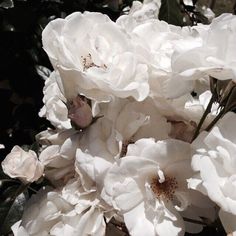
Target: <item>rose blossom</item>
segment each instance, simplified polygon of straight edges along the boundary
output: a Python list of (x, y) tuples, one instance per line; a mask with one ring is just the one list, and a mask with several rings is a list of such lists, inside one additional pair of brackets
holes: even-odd
[[(236, 119), (236, 115), (233, 113), (227, 113), (216, 125), (209, 133), (204, 131), (199, 135), (192, 145), (196, 151), (192, 158), (192, 167), (196, 174), (191, 178), (188, 181), (191, 188), (199, 191), (206, 195), (213, 201), (221, 207), (220, 218), (223, 218), (222, 222), (227, 232), (231, 232), (236, 230), (235, 226), (236, 212), (236, 159), (235, 155), (236, 151), (236, 139), (235, 135), (236, 131), (235, 127)], [(225, 217), (228, 220), (224, 220)]]
[(43, 174), (44, 168), (43, 164), (39, 161), (38, 160), (37, 155), (34, 151), (30, 150), (27, 152), (18, 146), (14, 146), (12, 150), (11, 151), (2, 162), (2, 166), (4, 173), (8, 175), (12, 178), (18, 178), (25, 183), (32, 182), (33, 182), (39, 179)]
[(57, 19), (49, 23), (44, 30), (42, 35), (43, 45), (55, 69), (59, 71), (61, 78), (58, 78), (58, 83), (64, 94), (67, 99), (71, 100), (79, 94), (83, 94), (88, 98), (94, 99), (98, 101), (109, 101), (112, 94), (119, 97), (127, 97), (131, 96), (140, 101), (149, 95), (149, 91), (147, 65), (140, 62), (138, 56), (132, 52), (131, 42), (127, 34), (116, 24), (110, 20), (107, 16), (100, 13), (92, 13), (88, 12), (82, 13), (76, 12), (63, 19)]
[(184, 80), (194, 80), (202, 77), (206, 75), (209, 75), (218, 79), (223, 80), (232, 79), (236, 80), (236, 73), (235, 66), (236, 62), (235, 49), (235, 45), (234, 40), (236, 36), (236, 16), (226, 13), (218, 17), (213, 20), (209, 28), (206, 33), (203, 37), (203, 42), (201, 46), (192, 49), (185, 52), (179, 52), (174, 55), (172, 62), (172, 68), (175, 73), (175, 76), (178, 81)]
[(28, 201), (21, 221), (17, 222), (12, 228), (14, 235), (19, 236), (38, 235), (42, 236), (50, 235), (59, 236), (63, 235), (74, 236), (84, 236), (88, 235), (95, 236), (101, 236), (105, 235), (104, 207), (96, 197), (96, 193), (84, 193), (79, 180), (74, 179), (61, 189), (48, 190), (50, 189), (42, 190), (42, 189)]
[(201, 26), (196, 26), (192, 28), (188, 27), (180, 27), (172, 25), (153, 17), (148, 17), (142, 20), (138, 20), (132, 13), (122, 16), (117, 19), (117, 24), (121, 26), (130, 36), (136, 52), (149, 67), (149, 74), (150, 96), (164, 96), (170, 98), (176, 97), (182, 95), (187, 92), (191, 91), (194, 85), (194, 82), (190, 80), (179, 81), (172, 68), (173, 57), (176, 53), (180, 54), (198, 47), (202, 46), (202, 36), (206, 30), (207, 27)]
[[(168, 140), (155, 142), (154, 139), (142, 139), (133, 144), (129, 144), (127, 154), (111, 167), (108, 171), (104, 181), (104, 191), (101, 193), (103, 198), (123, 215), (125, 223), (131, 235), (135, 236), (150, 235), (148, 236), (161, 235), (183, 235), (185, 230), (184, 222), (181, 215), (194, 219), (200, 219), (195, 211), (190, 209), (192, 205), (198, 208), (208, 208), (211, 212), (209, 202), (205, 196), (188, 189), (186, 179), (193, 174), (190, 163), (191, 151), (190, 144), (176, 140)], [(188, 231), (193, 232), (197, 232), (201, 231), (202, 227), (197, 225), (192, 224)], [(201, 210), (199, 216), (205, 216), (204, 210)], [(191, 212), (190, 216), (187, 212)]]

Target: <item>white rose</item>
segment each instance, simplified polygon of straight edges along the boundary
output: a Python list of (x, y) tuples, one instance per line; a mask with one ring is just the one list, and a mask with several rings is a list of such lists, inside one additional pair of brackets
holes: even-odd
[[(202, 220), (198, 217), (206, 214), (201, 208), (207, 207), (211, 212), (209, 202), (206, 197), (188, 189), (186, 180), (193, 172), (190, 165), (191, 149), (189, 144), (176, 140), (168, 140), (155, 142), (154, 139), (140, 139), (134, 144), (129, 144), (127, 155), (115, 163), (108, 171), (104, 181), (104, 190), (101, 196), (124, 216), (124, 220), (130, 234), (134, 236), (138, 236), (147, 235), (151, 236), (158, 235), (184, 235), (184, 222), (181, 215), (188, 216), (188, 218)], [(188, 214), (192, 204), (201, 210), (199, 215), (193, 211)], [(202, 226), (193, 227), (187, 228), (192, 232), (201, 231)]]
[(234, 40), (236, 36), (236, 18), (234, 15), (225, 13), (218, 17), (213, 20), (206, 34), (203, 34), (203, 41), (202, 45), (186, 52), (180, 52), (176, 54), (172, 61), (172, 68), (176, 73), (176, 77), (181, 80), (181, 79), (192, 80), (200, 78), (205, 75), (209, 75), (218, 79), (223, 80), (232, 79), (236, 80), (236, 69), (235, 71), (236, 57), (234, 52), (235, 50), (235, 45)]
[(12, 178), (18, 178), (22, 181), (26, 183), (29, 182), (33, 182), (37, 180), (42, 176), (44, 169), (44, 167), (40, 161), (38, 161), (37, 155), (34, 151), (30, 150), (27, 152), (18, 146), (14, 146), (12, 150), (6, 157), (3, 161), (2, 163), (2, 167), (5, 174), (6, 174)]
[(223, 220), (223, 226), (227, 220), (224, 220), (225, 217), (233, 220), (225, 225), (227, 231), (230, 227), (229, 226), (231, 223), (231, 230), (235, 224), (236, 212), (236, 159), (235, 155), (236, 151), (236, 140), (235, 136), (236, 128), (235, 130), (236, 115), (233, 113), (227, 113), (213, 129), (209, 133), (204, 131), (202, 132), (192, 144), (196, 151), (192, 158), (192, 167), (196, 174), (188, 180), (190, 187), (199, 191), (206, 195), (221, 208), (220, 216)]
[(139, 22), (135, 21), (134, 18), (130, 16), (122, 16), (117, 20), (117, 24), (121, 25), (125, 29), (132, 39), (133, 47), (135, 48), (136, 52), (149, 68), (149, 75), (150, 95), (160, 97), (164, 96), (170, 98), (176, 97), (192, 90), (194, 85), (194, 81), (180, 81), (176, 79), (175, 71), (172, 70), (172, 57), (177, 53), (183, 53), (197, 47), (202, 46), (202, 36), (205, 29), (204, 27), (193, 27), (195, 28), (173, 26), (163, 21), (156, 19), (151, 19)]
[(52, 191), (42, 189), (28, 201), (21, 221), (13, 225), (12, 229), (15, 236), (42, 235), (50, 235), (59, 236), (63, 235), (74, 236), (84, 236), (88, 235), (95, 236), (104, 236), (106, 224), (104, 219), (106, 209), (96, 197), (96, 194), (92, 193), (84, 193), (79, 181), (74, 179), (61, 189), (56, 189)]
[(58, 78), (58, 82), (66, 98), (70, 100), (77, 96), (79, 92), (89, 98), (99, 101), (109, 101), (111, 94), (120, 97), (127, 97), (131, 96), (138, 100), (143, 100), (148, 96), (149, 92), (147, 65), (139, 62), (139, 58), (132, 51), (131, 41), (126, 33), (116, 24), (110, 20), (107, 16), (100, 13), (91, 13), (87, 12), (83, 13), (76, 12), (63, 19), (57, 19), (49, 23), (42, 33), (43, 46), (47, 53), (55, 69), (59, 71), (61, 78)]

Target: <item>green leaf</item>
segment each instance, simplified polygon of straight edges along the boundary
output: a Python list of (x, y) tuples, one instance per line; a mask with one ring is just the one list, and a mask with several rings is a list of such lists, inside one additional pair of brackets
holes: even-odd
[(180, 7), (177, 1), (178, 0), (161, 0), (161, 7), (159, 13), (159, 19), (167, 22), (167, 23), (179, 26), (183, 26), (184, 24), (183, 19), (183, 15), (181, 11)]
[(21, 184), (23, 185), (12, 185), (8, 187), (1, 193), (0, 200), (0, 223), (1, 221), (0, 228), (0, 235), (4, 235), (8, 234), (11, 230), (11, 226), (16, 222), (21, 219), (23, 213), (24, 205), (26, 201), (28, 193), (26, 190), (28, 186), (29, 185), (25, 185)]
[(1, 165), (0, 166), (0, 180), (3, 179), (7, 179), (10, 177), (8, 176), (4, 173)]

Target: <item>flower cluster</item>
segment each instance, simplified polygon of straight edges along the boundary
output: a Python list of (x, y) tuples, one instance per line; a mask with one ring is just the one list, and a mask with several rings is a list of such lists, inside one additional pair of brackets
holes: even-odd
[(74, 13), (65, 18), (52, 21), (45, 28), (42, 35), (43, 45), (55, 70), (45, 82), (44, 93), (44, 106), (40, 112), (40, 116), (45, 116), (55, 128), (43, 131), (36, 136), (37, 141), (41, 146), (37, 159), (35, 153), (22, 151), (19, 147), (15, 147), (2, 164), (4, 172), (14, 178), (19, 178), (26, 182), (36, 181), (43, 173), (53, 186), (40, 191), (29, 200), (22, 219), (11, 228), (15, 236), (59, 235), (85, 236), (116, 235), (150, 236), (183, 235), (187, 232), (194, 233), (201, 232), (204, 225), (211, 224), (219, 217), (227, 234), (236, 232), (236, 142), (235, 129), (236, 115), (230, 112), (235, 107), (234, 91), (236, 56), (235, 51), (236, 17), (227, 13), (214, 19), (210, 25), (199, 25), (191, 27), (178, 27), (157, 19), (160, 5), (159, 1), (144, 1), (143, 4), (135, 2), (128, 15), (123, 15), (115, 22), (111, 21), (107, 15), (92, 12)]

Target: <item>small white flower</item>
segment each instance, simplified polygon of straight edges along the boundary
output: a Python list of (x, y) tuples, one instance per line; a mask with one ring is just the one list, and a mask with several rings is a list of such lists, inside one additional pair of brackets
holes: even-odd
[(11, 151), (2, 162), (2, 166), (4, 173), (11, 177), (12, 178), (18, 178), (25, 183), (32, 182), (36, 181), (37, 180), (43, 175), (44, 167), (42, 163), (38, 160), (37, 155), (34, 151), (30, 150), (28, 152), (24, 151), (21, 147), (15, 145)]

